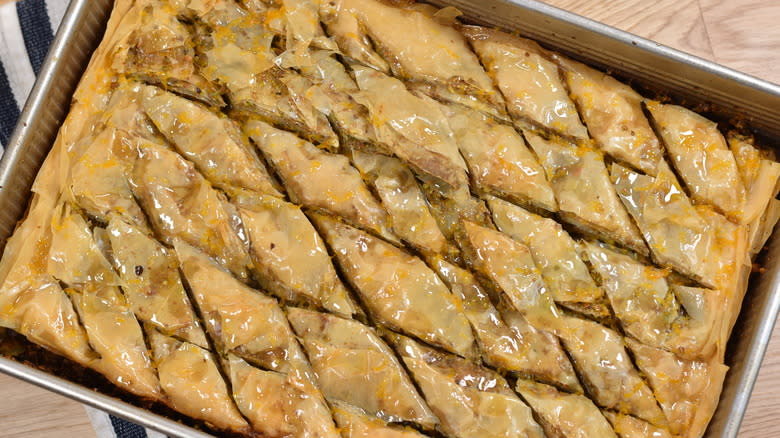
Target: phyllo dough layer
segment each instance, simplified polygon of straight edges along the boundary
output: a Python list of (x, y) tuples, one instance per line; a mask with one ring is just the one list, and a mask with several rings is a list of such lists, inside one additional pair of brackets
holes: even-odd
[(34, 184), (28, 213), (7, 243), (0, 265), (0, 325), (79, 366), (92, 369), (155, 411), (164, 404), (213, 434), (269, 438), (701, 437), (715, 409), (726, 373), (725, 352), (756, 258), (780, 217), (780, 166), (766, 148), (736, 126), (730, 131), (686, 108), (649, 99), (613, 77), (518, 36), (459, 22), (457, 10), (402, 0), (117, 0), (104, 38), (74, 96), (72, 109)]

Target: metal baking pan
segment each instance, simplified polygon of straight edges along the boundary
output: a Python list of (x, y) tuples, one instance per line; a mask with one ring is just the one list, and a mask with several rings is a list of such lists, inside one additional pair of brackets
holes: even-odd
[[(576, 15), (532, 0), (431, 0), (436, 6), (454, 6), (463, 11), (468, 21), (501, 28), (535, 39), (544, 45), (611, 72), (649, 89), (659, 90), (685, 104), (710, 106), (726, 117), (742, 119), (775, 146), (780, 145), (780, 86), (735, 71)], [(73, 91), (104, 31), (113, 0), (72, 0), (38, 79), (0, 163), (0, 247), (4, 246), (16, 224), (24, 215), (33, 181), (67, 113)], [(729, 371), (719, 405), (707, 432), (709, 438), (736, 437), (780, 308), (780, 238), (774, 233), (762, 260), (765, 271), (753, 278), (738, 321), (726, 355)], [(4, 357), (0, 357), (0, 371), (175, 437), (209, 436), (204, 433), (157, 414)]]

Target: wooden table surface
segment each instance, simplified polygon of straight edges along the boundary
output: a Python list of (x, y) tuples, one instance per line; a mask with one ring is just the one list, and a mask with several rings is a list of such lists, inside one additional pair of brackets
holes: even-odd
[[(780, 26), (776, 25), (780, 17), (780, 0), (545, 0), (550, 4), (560, 7), (736, 69), (780, 84)], [(0, 374), (0, 437), (51, 438), (88, 438), (96, 436), (83, 407), (77, 403)], [(780, 324), (775, 328), (773, 337), (740, 432), (740, 438), (759, 438), (780, 436)]]

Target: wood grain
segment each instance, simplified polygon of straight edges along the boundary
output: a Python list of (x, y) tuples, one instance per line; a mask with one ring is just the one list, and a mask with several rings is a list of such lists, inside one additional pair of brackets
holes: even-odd
[[(780, 2), (772, 0), (545, 0), (551, 4), (676, 48), (780, 84), (780, 27), (776, 24), (780, 17)], [(4, 395), (0, 407), (0, 437), (44, 437), (78, 438), (95, 436), (83, 407), (77, 403), (0, 374), (0, 394)], [(780, 324), (775, 328), (773, 337), (740, 432), (740, 438), (759, 438), (780, 436)]]
[(85, 410), (81, 404), (32, 385), (17, 380), (0, 373), (0, 393), (2, 397), (0, 404), (0, 436), (7, 438), (61, 438), (92, 438), (96, 436)]
[(717, 62), (771, 81), (780, 84), (780, 26), (776, 25), (780, 17), (780, 0), (700, 0), (702, 13), (712, 45), (716, 63)]
[(707, 34), (707, 30), (699, 8), (698, 0), (663, 0), (653, 1), (631, 0), (545, 0), (550, 4), (602, 22), (675, 48), (682, 48), (687, 52), (709, 60), (714, 60), (714, 54)]
[(747, 412), (740, 429), (739, 438), (755, 438), (776, 437), (780, 436), (780, 397), (778, 391), (780, 387), (780, 324), (776, 324), (761, 370), (751, 397)]
[(541, 0), (546, 3), (570, 11), (669, 46), (719, 63), (746, 73), (780, 84), (780, 27), (776, 24), (780, 16), (780, 2), (773, 0), (662, 0), (656, 1), (628, 0)]

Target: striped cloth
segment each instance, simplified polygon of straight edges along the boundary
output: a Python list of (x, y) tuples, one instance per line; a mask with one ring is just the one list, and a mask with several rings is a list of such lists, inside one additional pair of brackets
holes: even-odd
[[(0, 5), (0, 156), (7, 144), (29, 93), (33, 86), (36, 76), (40, 71), (56, 30), (68, 6), (68, 0), (20, 0), (16, 2), (8, 2)], [(99, 438), (164, 438), (164, 435), (92, 408), (86, 406), (87, 413)]]

